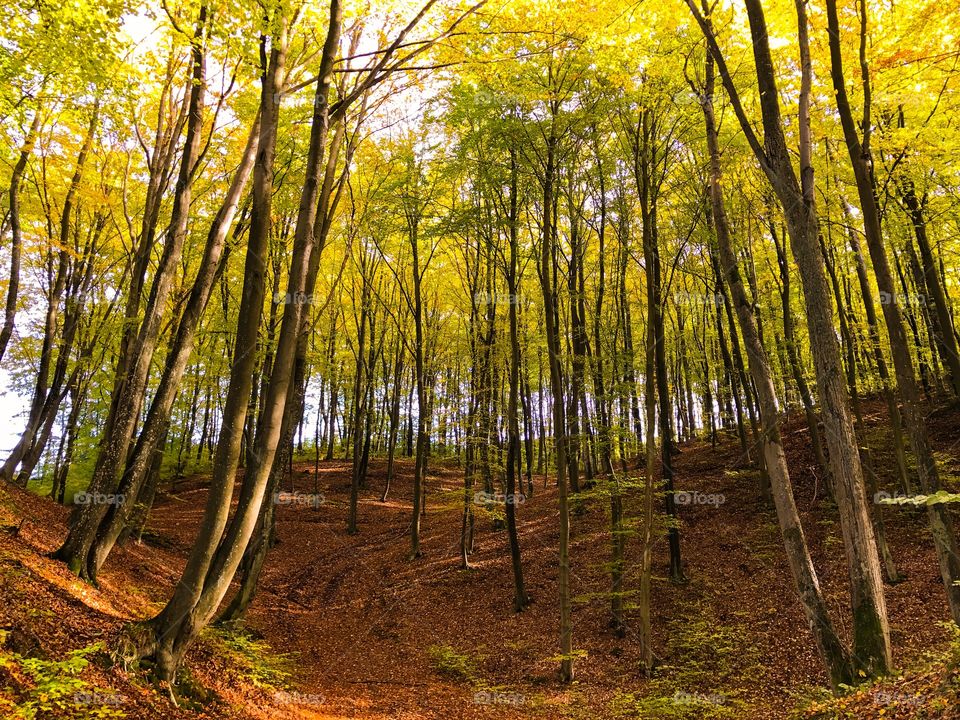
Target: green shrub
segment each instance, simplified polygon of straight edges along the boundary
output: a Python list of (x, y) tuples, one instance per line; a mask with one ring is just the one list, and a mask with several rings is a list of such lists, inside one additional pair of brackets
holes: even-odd
[(101, 720), (125, 718), (126, 714), (116, 706), (124, 701), (123, 697), (110, 690), (99, 690), (80, 677), (89, 664), (88, 656), (103, 649), (101, 642), (92, 645), (69, 652), (64, 660), (50, 660), (24, 657), (17, 654), (0, 651), (0, 666), (12, 673), (22, 673), (30, 678), (32, 687), (26, 690), (26, 698), (14, 706), (12, 717), (19, 720), (74, 719), (96, 719)]
[(287, 686), (293, 672), (294, 654), (276, 653), (265, 641), (256, 639), (242, 630), (214, 628), (206, 631), (209, 640), (217, 652), (228, 660), (232, 667), (236, 669), (256, 686), (271, 690), (281, 689)]

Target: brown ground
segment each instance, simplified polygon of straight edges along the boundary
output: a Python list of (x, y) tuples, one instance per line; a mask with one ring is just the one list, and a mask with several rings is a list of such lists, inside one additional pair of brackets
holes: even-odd
[[(656, 546), (653, 623), (659, 670), (651, 680), (639, 676), (636, 635), (616, 640), (607, 629), (609, 536), (603, 497), (586, 498), (573, 521), (572, 560), (576, 662), (576, 683), (566, 688), (557, 683), (557, 517), (555, 488), (537, 477), (535, 495), (518, 508), (524, 571), (533, 606), (519, 616), (511, 612), (512, 587), (506, 533), (494, 529), (492, 519), (479, 512), (473, 570), (461, 571), (458, 552), (460, 470), (453, 464), (435, 462), (430, 475), (427, 514), (422, 524), (422, 558), (407, 561), (412, 465), (403, 462), (387, 503), (379, 503), (385, 463), (375, 460), (361, 506), (359, 534), (345, 533), (350, 468), (342, 461), (322, 463), (318, 482), (326, 500), (319, 508), (280, 506), (277, 545), (270, 554), (258, 596), (248, 615), (248, 628), (280, 653), (292, 653), (296, 674), (285, 704), (235, 671), (203, 641), (188, 659), (197, 681), (213, 691), (201, 710), (174, 710), (145, 683), (105, 662), (89, 671), (93, 684), (122, 692), (128, 718), (438, 718), (785, 718), (809, 688), (825, 682), (787, 572), (774, 514), (757, 497), (755, 475), (748, 472), (735, 438), (714, 448), (707, 443), (686, 444), (676, 459), (677, 489), (724, 495), (723, 504), (682, 506), (682, 544), (688, 583), (679, 586), (666, 580), (666, 545)], [(201, 476), (179, 484), (176, 495), (163, 496), (152, 514), (147, 542), (116, 550), (102, 575), (100, 590), (86, 586), (38, 553), (53, 550), (64, 533), (66, 509), (11, 488), (0, 521), (12, 529), (0, 533), (0, 628), (10, 629), (21, 653), (34, 644), (53, 657), (102, 639), (109, 644), (127, 619), (146, 617), (160, 606), (175, 581), (202, 514), (205, 490)], [(948, 612), (923, 517), (898, 509), (886, 510), (888, 538), (905, 581), (886, 590), (896, 662), (907, 667), (946, 645)], [(783, 430), (799, 506), (817, 567), (837, 622), (846, 633), (845, 562), (835, 514), (812, 462), (804, 426), (796, 419)], [(931, 428), (951, 474), (960, 476), (960, 412), (935, 414)], [(897, 690), (865, 699), (845, 717), (923, 717)], [(868, 421), (874, 462), (884, 487), (893, 463), (879, 406), (870, 404)], [(438, 647), (469, 665), (459, 676), (441, 673), (433, 655)], [(300, 492), (314, 491), (313, 465), (308, 463), (297, 467), (292, 484)], [(627, 588), (637, 588), (637, 539), (629, 537)]]

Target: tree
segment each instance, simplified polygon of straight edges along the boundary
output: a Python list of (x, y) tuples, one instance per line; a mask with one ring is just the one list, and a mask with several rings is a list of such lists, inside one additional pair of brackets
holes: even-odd
[(730, 102), (750, 146), (779, 201), (786, 220), (794, 257), (803, 282), (808, 331), (817, 375), (817, 390), (824, 418), (831, 471), (845, 542), (854, 619), (854, 647), (855, 669), (869, 676), (885, 674), (891, 666), (890, 638), (880, 568), (869, 515), (859, 455), (845, 387), (842, 378), (839, 347), (833, 330), (832, 305), (817, 238), (818, 225), (814, 207), (813, 169), (810, 151), (809, 100), (811, 72), (805, 6), (797, 2), (798, 30), (802, 75), (799, 117), (800, 155), (800, 180), (796, 174), (787, 147), (764, 11), (759, 0), (746, 0), (763, 122), (763, 141), (759, 139), (750, 123), (708, 17), (701, 13), (691, 0), (686, 2), (708, 42)]

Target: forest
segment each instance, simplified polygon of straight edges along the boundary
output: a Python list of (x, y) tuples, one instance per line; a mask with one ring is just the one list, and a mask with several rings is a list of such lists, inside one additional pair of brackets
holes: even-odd
[(692, 719), (960, 718), (960, 44), (960, 5), (939, 0), (367, 0), (10, 0), (0, 10), (0, 301), (0, 716), (28, 720), (55, 718)]

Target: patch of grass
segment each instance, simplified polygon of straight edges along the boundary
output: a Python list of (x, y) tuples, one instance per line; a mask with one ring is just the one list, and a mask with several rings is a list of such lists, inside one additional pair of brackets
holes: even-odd
[(529, 695), (517, 692), (508, 686), (490, 683), (481, 677), (478, 666), (483, 656), (472, 656), (447, 645), (432, 645), (427, 650), (432, 666), (440, 675), (452, 680), (472, 685), (474, 690), (473, 701), (476, 705), (506, 706), (532, 708), (541, 707), (544, 698), (540, 695)]
[[(124, 698), (111, 690), (103, 690), (94, 687), (80, 676), (90, 663), (88, 656), (101, 652), (103, 648), (101, 642), (71, 651), (61, 661), (27, 657), (0, 650), (0, 666), (6, 675), (16, 680), (24, 679), (21, 701), (13, 700), (11, 706), (3, 707), (6, 717), (19, 720), (69, 720), (92, 719), (104, 720), (125, 718), (126, 714), (118, 706), (124, 702)], [(0, 634), (0, 641), (6, 639)]]
[(28, 607), (25, 612), (26, 616), (32, 618), (50, 618), (56, 616), (56, 612), (49, 608)]
[(750, 551), (750, 555), (756, 560), (766, 565), (775, 565), (783, 555), (783, 544), (779, 527), (775, 522), (767, 521), (761, 521), (755, 528), (751, 528), (747, 533), (743, 543)]
[(454, 647), (443, 645), (433, 645), (428, 648), (428, 652), (433, 668), (439, 673), (451, 679), (477, 684), (479, 680), (476, 660), (468, 655), (458, 652)]
[(198, 712), (211, 709), (210, 707), (220, 702), (220, 698), (210, 689), (205, 686), (195, 675), (189, 665), (184, 663), (178, 670), (175, 690), (180, 706)]
[(0, 486), (0, 528), (6, 528), (13, 529), (17, 527), (18, 521), (18, 516), (15, 505), (7, 492)]
[(759, 471), (752, 468), (727, 468), (723, 470), (724, 476), (740, 481), (747, 482), (751, 481), (756, 482), (759, 478)]
[(707, 700), (697, 702), (683, 700), (684, 696), (678, 690), (675, 697), (661, 696), (650, 696), (645, 694), (619, 691), (608, 706), (615, 717), (630, 718), (655, 718), (667, 720), (692, 720), (696, 718), (715, 718), (738, 717), (735, 715), (720, 713), (721, 706), (713, 704)]
[(619, 718), (663, 718), (669, 720), (725, 719), (746, 717), (747, 706), (739, 696), (741, 687), (762, 672), (758, 652), (753, 648), (743, 628), (747, 619), (723, 624), (716, 620), (707, 605), (690, 603), (684, 607), (681, 616), (671, 622), (667, 635), (669, 640), (663, 656), (677, 659), (676, 665), (661, 665), (642, 691), (619, 691), (608, 707), (611, 716)]
[(830, 550), (834, 550), (838, 548), (842, 547), (842, 540), (837, 534), (830, 533), (825, 536), (823, 541), (824, 543), (824, 547)]
[(475, 505), (475, 515), (479, 518), (485, 518), (498, 527), (505, 527), (505, 521), (506, 517), (504, 505), (496, 503), (491, 503), (487, 505)]
[(228, 660), (229, 664), (254, 685), (269, 690), (277, 690), (286, 687), (293, 674), (295, 654), (276, 653), (267, 642), (257, 639), (240, 628), (209, 628), (205, 631), (206, 639), (218, 655)]

